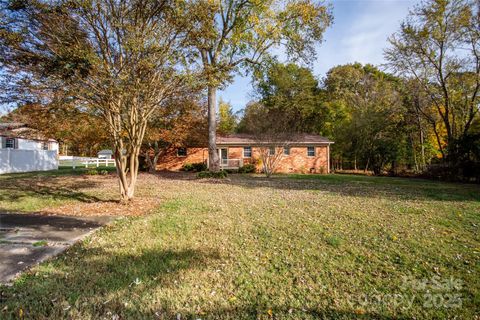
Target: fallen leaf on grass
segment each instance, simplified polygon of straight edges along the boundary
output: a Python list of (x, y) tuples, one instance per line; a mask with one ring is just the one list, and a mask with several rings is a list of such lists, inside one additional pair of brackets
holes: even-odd
[(363, 309), (356, 309), (355, 312), (355, 314), (362, 315), (363, 315), (367, 312)]

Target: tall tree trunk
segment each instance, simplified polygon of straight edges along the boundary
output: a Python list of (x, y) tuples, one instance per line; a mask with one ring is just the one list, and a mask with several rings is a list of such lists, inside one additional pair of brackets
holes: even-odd
[(120, 202), (125, 203), (133, 199), (135, 191), (135, 186), (137, 181), (138, 173), (140, 148), (135, 146), (128, 156), (123, 153), (123, 149), (116, 147), (115, 150), (115, 156), (116, 168), (119, 180)]
[(420, 135), (421, 153), (421, 170), (422, 172), (425, 171), (426, 165), (425, 148), (424, 141), (424, 137), (423, 128), (420, 128)]
[[(150, 143), (149, 145), (149, 149), (145, 152), (145, 157), (147, 164), (149, 174), (150, 173), (154, 173), (156, 170), (156, 165), (158, 161), (158, 158), (160, 154), (160, 150), (158, 146), (158, 142), (154, 142), (153, 147)], [(152, 159), (151, 149), (153, 149), (153, 157)]]
[(208, 141), (209, 163), (209, 170), (213, 172), (217, 172), (220, 170), (219, 161), (219, 157), (217, 152), (216, 141), (216, 96), (217, 88), (209, 85), (208, 90)]
[(421, 157), (420, 170), (421, 172), (425, 171), (426, 165), (425, 151), (424, 138), (424, 133), (420, 116), (420, 115), (417, 111), (417, 121), (419, 133), (419, 140), (421, 151)]
[(118, 156), (119, 152), (116, 152), (115, 160), (116, 164), (116, 168), (119, 180), (120, 202), (125, 203), (129, 201), (133, 196), (129, 196), (133, 193), (131, 190), (132, 186), (127, 176), (128, 168), (126, 156), (122, 155)]
[(417, 174), (420, 171), (418, 162), (416, 152), (417, 154), (416, 147), (414, 141), (414, 137), (412, 135), (414, 134), (411, 134), (410, 137), (411, 146), (414, 163), (415, 171)]

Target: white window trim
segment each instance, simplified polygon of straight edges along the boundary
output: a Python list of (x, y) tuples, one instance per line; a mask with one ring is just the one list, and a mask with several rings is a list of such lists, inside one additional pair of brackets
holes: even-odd
[[(10, 149), (15, 149), (16, 141), (16, 139), (14, 138), (6, 138), (5, 144), (5, 148)], [(9, 147), (8, 145), (10, 141), (13, 141), (13, 145)]]
[[(316, 150), (315, 146), (307, 146), (307, 157), (315, 157), (316, 155)], [(309, 152), (309, 148), (313, 148), (313, 155), (310, 155)]]
[[(243, 148), (243, 152), (242, 150), (243, 154), (243, 158), (251, 158), (253, 153), (253, 150), (251, 146), (246, 146), (244, 147)], [(245, 148), (249, 148), (250, 150), (250, 156), (246, 156), (245, 153)]]

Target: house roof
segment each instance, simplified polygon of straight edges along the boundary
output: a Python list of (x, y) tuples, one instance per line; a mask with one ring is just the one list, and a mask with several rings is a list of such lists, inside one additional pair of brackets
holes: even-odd
[(218, 145), (249, 145), (268, 144), (273, 143), (276, 141), (281, 141), (287, 143), (291, 145), (320, 145), (330, 144), (334, 143), (334, 142), (325, 137), (319, 135), (309, 134), (294, 134), (284, 135), (288, 138), (270, 138), (266, 136), (258, 136), (247, 134), (233, 134), (229, 135), (218, 135), (216, 141)]
[(41, 133), (37, 130), (30, 128), (28, 128), (25, 124), (16, 122), (0, 122), (0, 136), (11, 138), (18, 138), (30, 140), (34, 140), (54, 142), (57, 140), (48, 138)]
[(10, 130), (19, 128), (23, 127), (27, 127), (26, 126), (24, 123), (16, 122), (0, 122), (0, 129), (1, 131), (6, 130)]
[(102, 149), (104, 150), (100, 150), (97, 154), (102, 155), (113, 155), (113, 151), (109, 149)]

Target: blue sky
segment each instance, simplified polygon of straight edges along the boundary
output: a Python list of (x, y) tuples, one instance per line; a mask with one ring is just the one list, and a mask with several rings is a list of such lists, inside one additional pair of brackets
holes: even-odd
[[(383, 50), (387, 45), (387, 38), (398, 29), (401, 21), (407, 16), (409, 9), (419, 2), (414, 0), (335, 0), (328, 2), (333, 5), (334, 24), (325, 33), (324, 42), (317, 49), (317, 58), (313, 65), (314, 74), (321, 79), (330, 68), (337, 65), (355, 62), (378, 64), (384, 63), (383, 56)], [(218, 94), (220, 98), (231, 103), (235, 111), (244, 108), (247, 102), (251, 100), (252, 87), (249, 79), (237, 76), (232, 84)]]

